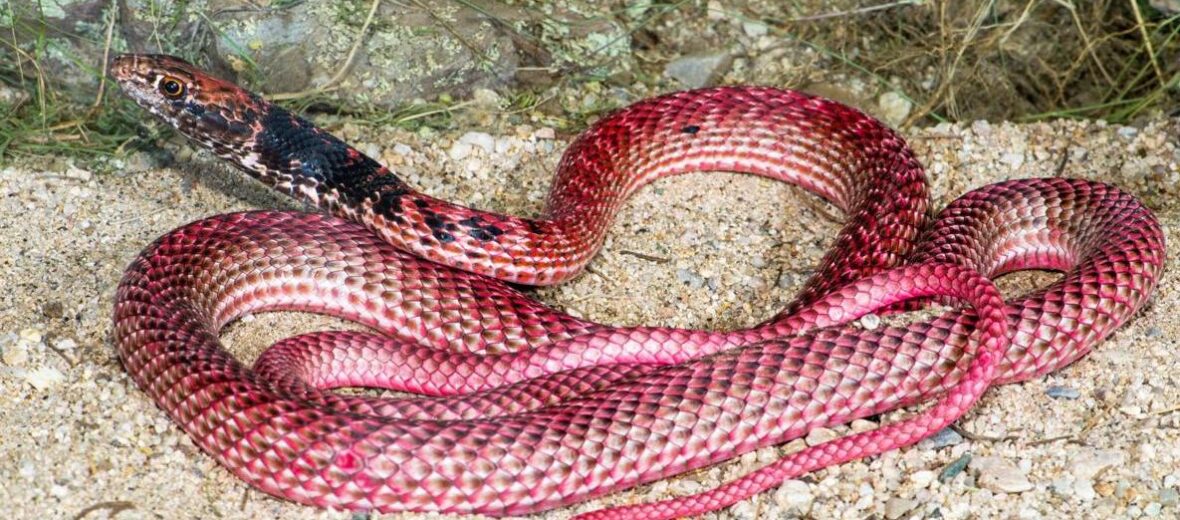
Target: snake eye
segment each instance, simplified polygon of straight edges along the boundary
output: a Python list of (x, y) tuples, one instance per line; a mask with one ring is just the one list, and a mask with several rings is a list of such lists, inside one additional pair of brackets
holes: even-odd
[(159, 82), (159, 88), (163, 95), (170, 98), (178, 98), (184, 95), (185, 91), (184, 84), (179, 79), (170, 76), (166, 76)]

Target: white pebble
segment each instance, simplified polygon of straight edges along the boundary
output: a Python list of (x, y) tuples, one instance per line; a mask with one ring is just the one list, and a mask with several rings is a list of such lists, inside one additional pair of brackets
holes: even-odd
[(878, 329), (881, 323), (881, 319), (878, 315), (870, 313), (865, 315), (860, 318), (859, 322), (862, 328), (870, 331)]
[(897, 92), (891, 91), (883, 94), (879, 97), (878, 102), (882, 118), (890, 125), (897, 126), (903, 123), (912, 111), (913, 103)]
[(42, 367), (26, 372), (22, 377), (32, 386), (38, 390), (46, 390), (64, 381), (64, 375), (59, 371), (52, 367)]
[(66, 487), (61, 485), (55, 484), (50, 489), (50, 494), (59, 499), (66, 497), (69, 493), (69, 489)]
[(22, 341), (34, 344), (41, 342), (43, 338), (43, 332), (40, 328), (34, 327), (31, 327), (20, 330), (20, 338)]
[(970, 467), (978, 472), (978, 484), (982, 488), (997, 492), (1010, 493), (1019, 493), (1031, 490), (1033, 486), (1024, 472), (1008, 461), (999, 457), (979, 457), (971, 460)]
[(22, 366), (27, 362), (29, 357), (28, 352), (28, 348), (27, 343), (23, 342), (15, 342), (4, 346), (3, 351), (0, 357), (7, 366), (18, 367)]
[(768, 33), (768, 26), (762, 23), (755, 21), (747, 21), (742, 23), (742, 28), (746, 35), (752, 38), (762, 37)]
[(897, 497), (894, 497), (885, 502), (885, 517), (890, 520), (897, 520), (913, 509), (918, 505), (916, 501)]
[(1076, 480), (1091, 480), (1100, 472), (1108, 468), (1122, 464), (1126, 458), (1121, 451), (1109, 450), (1090, 450), (1075, 457), (1070, 463), (1070, 471)]
[(850, 428), (853, 433), (860, 433), (877, 429), (878, 425), (875, 422), (862, 419), (857, 419), (850, 424)]
[(810, 510), (812, 504), (813, 498), (808, 484), (799, 480), (788, 480), (782, 484), (774, 494), (774, 500), (779, 507), (785, 511), (794, 511), (805, 514)]
[(934, 481), (937, 476), (935, 472), (927, 470), (923, 470), (914, 473), (910, 476), (910, 480), (916, 488), (923, 489), (930, 485)]
[(814, 446), (837, 438), (839, 436), (832, 430), (820, 427), (822, 428), (817, 428), (809, 432), (805, 439), (808, 446)]

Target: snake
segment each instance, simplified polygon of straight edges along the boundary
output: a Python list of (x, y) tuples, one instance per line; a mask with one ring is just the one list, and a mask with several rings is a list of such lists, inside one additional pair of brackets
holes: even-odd
[[(117, 356), (135, 384), (207, 454), (243, 481), (273, 496), (308, 505), (362, 511), (522, 515), (549, 511), (720, 463), (757, 449), (787, 443), (814, 430), (925, 403), (927, 407), (888, 424), (806, 447), (724, 485), (698, 494), (586, 512), (585, 518), (676, 518), (718, 510), (820, 468), (914, 444), (960, 418), (991, 385), (1028, 380), (1076, 362), (1127, 322), (1149, 300), (1164, 269), (1164, 236), (1154, 214), (1132, 195), (1104, 182), (1054, 177), (1009, 180), (978, 188), (933, 212), (924, 168), (899, 133), (859, 110), (815, 95), (772, 87), (724, 86), (676, 92), (640, 101), (602, 117), (570, 143), (560, 161), (542, 213), (534, 218), (498, 214), (448, 202), (414, 189), (395, 172), (289, 110), (173, 56), (129, 53), (112, 59), (108, 71), (128, 97), (196, 144), (314, 211), (260, 210), (212, 216), (177, 228), (149, 245), (128, 266), (116, 291), (113, 324)], [(616, 327), (575, 317), (536, 301), (522, 286), (553, 285), (579, 275), (601, 247), (610, 222), (631, 194), (655, 180), (696, 170), (751, 174), (794, 184), (832, 204), (846, 216), (833, 244), (795, 298), (773, 317), (743, 330), (713, 331), (650, 326)], [(221, 346), (220, 330), (245, 314), (307, 310), (363, 324), (363, 330), (313, 332), (280, 340), (248, 367)], [(1005, 302), (991, 280), (1027, 268), (1060, 272), (1058, 280)], [(864, 315), (901, 314), (925, 308), (910, 321), (864, 326)], [(334, 392), (341, 387), (381, 388), (404, 394), (389, 396)]]

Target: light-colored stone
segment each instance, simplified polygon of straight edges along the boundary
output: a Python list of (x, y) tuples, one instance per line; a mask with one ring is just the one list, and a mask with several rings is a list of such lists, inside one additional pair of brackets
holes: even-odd
[(1022, 493), (1035, 488), (1029, 480), (1026, 474), (1014, 464), (1001, 457), (990, 456), (988, 457), (977, 457), (972, 460), (969, 467), (978, 473), (978, 483), (980, 487), (996, 492), (1011, 493)]
[(926, 470), (921, 471), (918, 471), (910, 475), (909, 479), (914, 486), (919, 489), (925, 488), (937, 479), (937, 472)]
[(810, 510), (813, 500), (813, 496), (811, 492), (810, 487), (807, 483), (799, 480), (788, 480), (778, 487), (774, 495), (775, 503), (782, 509), (789, 512), (794, 511), (805, 515)]
[(733, 56), (728, 52), (713, 53), (682, 56), (668, 63), (664, 70), (664, 75), (677, 81), (683, 88), (698, 88), (710, 85), (714, 83), (729, 70), (733, 62)]
[(885, 122), (893, 126), (899, 126), (904, 122), (911, 112), (913, 107), (913, 103), (898, 92), (890, 91), (881, 95), (878, 99), (878, 104), (881, 115)]
[(913, 500), (897, 497), (893, 497), (886, 501), (885, 506), (885, 517), (890, 520), (896, 520), (901, 518), (916, 507), (919, 504)]
[(809, 446), (813, 446), (827, 442), (840, 436), (834, 431), (830, 429), (821, 427), (811, 430), (806, 437), (806, 442)]

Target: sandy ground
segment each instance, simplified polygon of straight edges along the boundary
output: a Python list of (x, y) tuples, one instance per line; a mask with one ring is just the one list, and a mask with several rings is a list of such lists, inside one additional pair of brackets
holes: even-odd
[[(142, 154), (127, 158), (114, 174), (94, 174), (61, 162), (55, 166), (9, 165), (0, 170), (0, 354), (0, 502), (10, 518), (348, 518), (348, 513), (324, 512), (283, 502), (246, 488), (202, 453), (132, 384), (116, 360), (110, 338), (111, 301), (123, 267), (152, 239), (187, 221), (228, 211), (295, 206), (202, 155), (169, 143), (176, 160), (157, 162)], [(1180, 326), (1171, 317), (1180, 297), (1177, 269), (1171, 267), (1149, 307), (1088, 358), (1046, 378), (991, 390), (960, 425), (973, 439), (944, 436), (945, 446), (927, 444), (815, 473), (718, 514), (716, 518), (1037, 518), (1178, 517), (1177, 488), (1180, 484), (1180, 363), (1175, 352)], [(562, 287), (536, 292), (538, 298), (567, 311), (609, 323), (731, 328), (755, 323), (785, 304), (829, 244), (837, 225), (825, 215), (833, 211), (793, 187), (746, 176), (695, 174), (656, 183), (630, 201), (589, 273)], [(1163, 220), (1170, 245), (1180, 243), (1180, 205), (1175, 198), (1180, 160), (1178, 121), (1160, 121), (1139, 129), (1064, 121), (1032, 125), (948, 125), (909, 132), (908, 137), (928, 169), (937, 207), (970, 189), (1002, 179), (1059, 174), (1113, 182), (1143, 198)], [(463, 134), (364, 130), (345, 124), (333, 129), (405, 173), (408, 180), (435, 195), (495, 210), (527, 214), (538, 211), (553, 167), (567, 140), (547, 129), (491, 124), (457, 144)], [(729, 463), (550, 514), (554, 518), (600, 507), (704, 490), (773, 459), (781, 451), (770, 447)], [(333, 321), (289, 315), (261, 315), (232, 326), (227, 341), (246, 358), (276, 338)], [(945, 483), (934, 477), (968, 453), (972, 465)], [(1004, 279), (1005, 292), (1014, 295), (1045, 276)]]

